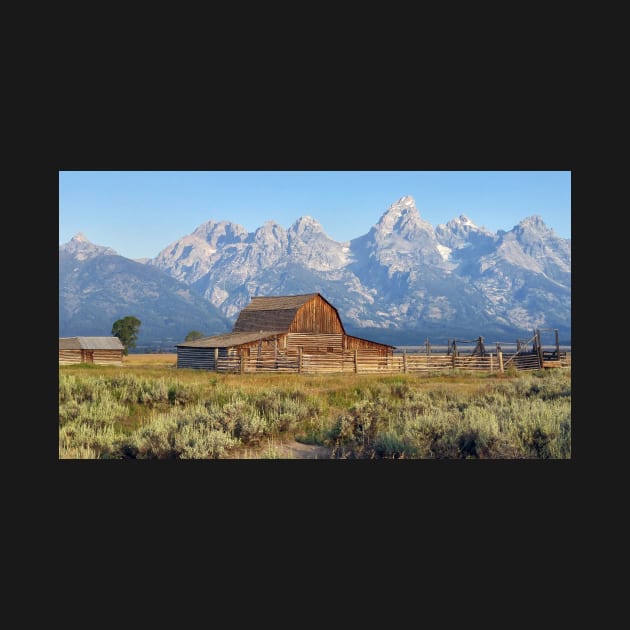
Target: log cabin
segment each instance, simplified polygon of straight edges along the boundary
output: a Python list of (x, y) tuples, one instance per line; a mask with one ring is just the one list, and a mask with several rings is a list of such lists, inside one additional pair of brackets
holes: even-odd
[(367, 350), (385, 358), (393, 355), (394, 346), (364, 339), (346, 333), (337, 309), (319, 293), (268, 297), (253, 297), (249, 305), (242, 309), (234, 325), (232, 332), (177, 344), (177, 368), (216, 370), (220, 359), (239, 358), (250, 359), (268, 357), (274, 357), (280, 365), (289, 363), (301, 353), (338, 355), (347, 350)]
[(59, 364), (90, 363), (108, 365), (122, 365), (124, 347), (119, 338), (114, 336), (110, 337), (95, 337), (80, 336), (76, 337), (71, 337), (59, 338)]

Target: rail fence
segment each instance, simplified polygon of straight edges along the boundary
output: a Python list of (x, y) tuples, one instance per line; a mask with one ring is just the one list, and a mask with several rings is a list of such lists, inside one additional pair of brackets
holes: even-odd
[(544, 353), (516, 351), (513, 355), (500, 352), (481, 355), (436, 354), (409, 354), (382, 356), (376, 351), (358, 349), (335, 352), (309, 353), (300, 351), (296, 352), (277, 353), (273, 351), (265, 351), (248, 356), (244, 354), (217, 358), (216, 371), (234, 373), (267, 373), (271, 372), (317, 374), (326, 373), (426, 373), (439, 371), (468, 370), (491, 372), (503, 372), (511, 368), (518, 370), (536, 370), (545, 367), (565, 367), (571, 364), (566, 352), (545, 357)]

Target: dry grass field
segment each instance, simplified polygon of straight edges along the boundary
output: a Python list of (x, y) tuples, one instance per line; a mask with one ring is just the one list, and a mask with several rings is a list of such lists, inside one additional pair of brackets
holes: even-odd
[(131, 354), (123, 357), (123, 365), (146, 365), (153, 366), (162, 365), (166, 366), (170, 365), (175, 366), (177, 363), (177, 354), (175, 353), (170, 354), (166, 353), (163, 354), (156, 353), (152, 354)]
[(83, 364), (59, 366), (59, 459), (67, 459), (547, 459), (571, 458), (571, 368), (526, 372), (487, 373), (458, 371), (429, 374), (223, 374), (203, 370), (177, 369), (176, 354), (128, 354), (122, 366)]

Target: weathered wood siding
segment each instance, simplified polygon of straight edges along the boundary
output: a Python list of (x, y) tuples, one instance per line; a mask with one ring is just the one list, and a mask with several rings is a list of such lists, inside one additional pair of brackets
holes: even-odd
[(367, 340), (347, 335), (344, 339), (344, 349), (351, 350), (357, 349), (358, 350), (369, 350), (378, 352), (379, 355), (384, 356), (393, 356), (393, 349), (392, 347)]
[(277, 340), (271, 339), (251, 342), (238, 346), (238, 349), (249, 349), (250, 353), (254, 353), (259, 351), (273, 351), (277, 348), (280, 349), (286, 347), (286, 335), (278, 335)]
[(334, 307), (329, 304), (319, 296), (315, 297), (299, 308), (288, 330), (289, 333), (320, 333), (337, 334), (345, 332), (340, 318)]
[(75, 350), (63, 350), (59, 349), (59, 364), (77, 364), (82, 362), (82, 350), (79, 349)]
[(123, 355), (122, 351), (116, 350), (95, 350), (76, 349), (72, 350), (59, 350), (59, 364), (62, 365), (70, 364), (89, 363), (105, 365), (122, 365)]
[[(177, 347), (177, 368), (182, 368), (201, 369), (212, 370), (216, 369), (215, 360), (215, 348), (201, 348)], [(225, 357), (225, 349), (222, 349)]]
[(123, 357), (123, 351), (115, 350), (95, 349), (94, 351), (82, 351), (86, 354), (91, 352), (92, 357), (92, 361), (94, 364), (109, 365), (122, 365)]
[(297, 351), (299, 347), (309, 351), (315, 351), (319, 350), (325, 352), (333, 352), (342, 350), (343, 342), (343, 334), (311, 334), (294, 332), (287, 335), (286, 344), (287, 351)]
[[(273, 354), (282, 350), (283, 336), (278, 335), (278, 340), (264, 340), (251, 342), (234, 347), (213, 348), (209, 347), (191, 347), (177, 346), (177, 368), (186, 368), (212, 370), (221, 369), (227, 359), (231, 366), (231, 362), (238, 361), (241, 354), (246, 358), (255, 357), (260, 353)], [(215, 355), (218, 362), (215, 362)]]

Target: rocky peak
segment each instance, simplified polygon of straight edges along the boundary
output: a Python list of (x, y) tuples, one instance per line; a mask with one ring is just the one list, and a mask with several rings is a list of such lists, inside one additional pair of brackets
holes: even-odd
[(546, 226), (541, 216), (537, 215), (533, 215), (524, 219), (520, 222), (511, 230), (507, 232), (500, 232), (503, 241), (508, 241), (513, 240), (526, 247), (533, 244), (540, 245), (544, 244), (548, 240), (558, 238), (553, 231)]
[(421, 218), (412, 196), (404, 196), (390, 206), (377, 223), (368, 234), (367, 246), (371, 253), (381, 265), (387, 267), (389, 274), (398, 271), (403, 272), (411, 270), (420, 261), (438, 265), (442, 264), (443, 257), (440, 252), (434, 229), (431, 224)]
[(541, 216), (533, 215), (524, 219), (509, 232), (501, 234), (503, 243), (515, 242), (524, 253), (546, 267), (551, 264), (564, 272), (570, 272), (571, 257), (570, 246), (570, 240), (558, 237), (554, 231), (546, 226)]
[(464, 214), (460, 214), (458, 217), (449, 221), (445, 224), (439, 224), (435, 229), (435, 233), (440, 244), (454, 249), (495, 240), (495, 235), (484, 228), (480, 228), (474, 223)]
[(248, 234), (245, 228), (238, 224), (233, 223), (229, 221), (222, 221), (216, 222), (211, 220), (196, 228), (192, 235), (203, 239), (214, 249), (222, 245), (245, 241)]
[(287, 232), (282, 226), (273, 220), (270, 220), (265, 222), (262, 226), (256, 229), (253, 236), (253, 241), (264, 244), (269, 244), (286, 243), (287, 239)]
[(420, 214), (416, 207), (413, 197), (409, 196), (404, 196), (394, 203), (388, 209), (381, 217), (375, 228), (376, 233), (380, 239), (386, 238), (393, 234), (400, 236), (408, 240), (412, 239), (423, 233), (434, 237), (434, 231), (432, 226), (421, 218)]
[(296, 241), (309, 242), (315, 239), (323, 239), (332, 241), (325, 232), (322, 225), (315, 219), (307, 215), (301, 217), (293, 224), (289, 228), (288, 233), (289, 241), (294, 243)]
[(73, 256), (78, 260), (83, 261), (101, 255), (117, 255), (116, 251), (108, 247), (97, 245), (89, 241), (83, 233), (77, 232), (68, 243), (64, 244), (59, 247), (60, 252), (64, 252)]
[(347, 261), (347, 244), (338, 242), (328, 236), (319, 222), (315, 219), (307, 215), (299, 218), (288, 230), (288, 256), (310, 268), (319, 271), (328, 271), (343, 267)]
[(513, 230), (517, 233), (533, 232), (538, 233), (551, 232), (544, 222), (542, 217), (539, 215), (532, 215), (522, 220)]
[(475, 229), (479, 229), (466, 215), (461, 214), (455, 219), (453, 219), (446, 224), (453, 229), (466, 230)]
[(419, 214), (416, 208), (414, 199), (410, 196), (406, 196), (401, 198), (390, 206), (381, 217), (377, 225), (383, 231), (391, 231), (395, 229), (397, 225), (403, 217), (416, 216), (419, 218)]

